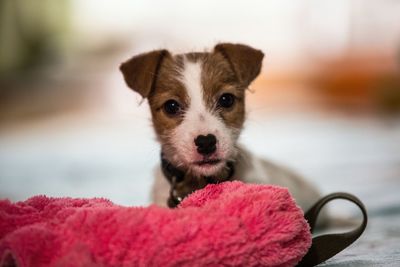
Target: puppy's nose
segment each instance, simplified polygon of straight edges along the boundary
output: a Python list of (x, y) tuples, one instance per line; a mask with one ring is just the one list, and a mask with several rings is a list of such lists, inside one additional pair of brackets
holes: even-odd
[(197, 146), (197, 152), (200, 154), (204, 155), (208, 155), (214, 153), (216, 150), (216, 145), (217, 141), (216, 137), (212, 134), (208, 134), (207, 136), (201, 135), (197, 136), (194, 141), (196, 146)]

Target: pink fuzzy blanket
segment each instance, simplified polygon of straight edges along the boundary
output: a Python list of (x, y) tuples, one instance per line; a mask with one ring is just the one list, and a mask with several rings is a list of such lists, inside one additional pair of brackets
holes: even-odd
[(104, 199), (49, 198), (44, 196), (37, 196), (22, 202), (12, 203), (7, 200), (0, 201), (0, 266), (155, 266), (294, 266), (305, 255), (311, 244), (311, 233), (301, 211), (285, 188), (266, 185), (250, 185), (237, 182), (227, 182), (216, 185), (211, 185), (190, 195), (175, 209), (162, 208), (157, 206), (141, 207), (122, 207)]

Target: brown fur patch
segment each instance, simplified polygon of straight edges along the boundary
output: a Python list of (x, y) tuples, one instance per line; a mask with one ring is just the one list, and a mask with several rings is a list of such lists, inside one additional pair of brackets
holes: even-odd
[(164, 59), (160, 68), (157, 79), (154, 86), (154, 89), (148, 97), (150, 108), (151, 108), (153, 125), (157, 134), (161, 141), (166, 141), (168, 135), (183, 119), (182, 115), (174, 116), (170, 116), (164, 112), (164, 103), (167, 101), (172, 99), (178, 102), (184, 111), (189, 105), (189, 99), (185, 88), (179, 79), (180, 73), (183, 67), (183, 57), (178, 55), (179, 56), (169, 57)]
[[(239, 129), (242, 127), (245, 115), (245, 87), (240, 83), (237, 77), (227, 61), (221, 53), (208, 53), (203, 59), (202, 78), (201, 76), (202, 82), (204, 100), (209, 110), (220, 116), (228, 127)], [(229, 93), (234, 95), (236, 99), (234, 104), (231, 108), (227, 109), (217, 107), (218, 100), (224, 93)]]

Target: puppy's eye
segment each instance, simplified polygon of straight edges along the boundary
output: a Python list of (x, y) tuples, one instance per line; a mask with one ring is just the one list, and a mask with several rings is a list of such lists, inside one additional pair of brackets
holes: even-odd
[(165, 112), (169, 115), (177, 115), (181, 110), (181, 108), (178, 102), (172, 99), (165, 102), (163, 107)]
[(227, 93), (223, 93), (225, 94), (222, 94), (217, 103), (218, 107), (227, 108), (228, 108), (232, 107), (235, 102), (235, 96), (233, 94)]

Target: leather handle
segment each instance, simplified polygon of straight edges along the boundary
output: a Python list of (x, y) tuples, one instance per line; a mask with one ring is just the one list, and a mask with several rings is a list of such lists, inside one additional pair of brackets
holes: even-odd
[(368, 219), (366, 209), (363, 203), (355, 196), (349, 193), (337, 192), (328, 195), (322, 198), (306, 212), (305, 217), (309, 224), (312, 232), (314, 232), (317, 219), (322, 208), (329, 202), (336, 199), (345, 199), (357, 205), (361, 209), (363, 216), (363, 222), (355, 229), (349, 232), (334, 234), (328, 234), (315, 237), (312, 240), (312, 244), (309, 250), (297, 266), (300, 267), (304, 267), (315, 266), (323, 262), (332, 257), (346, 248), (359, 238), (366, 228)]

